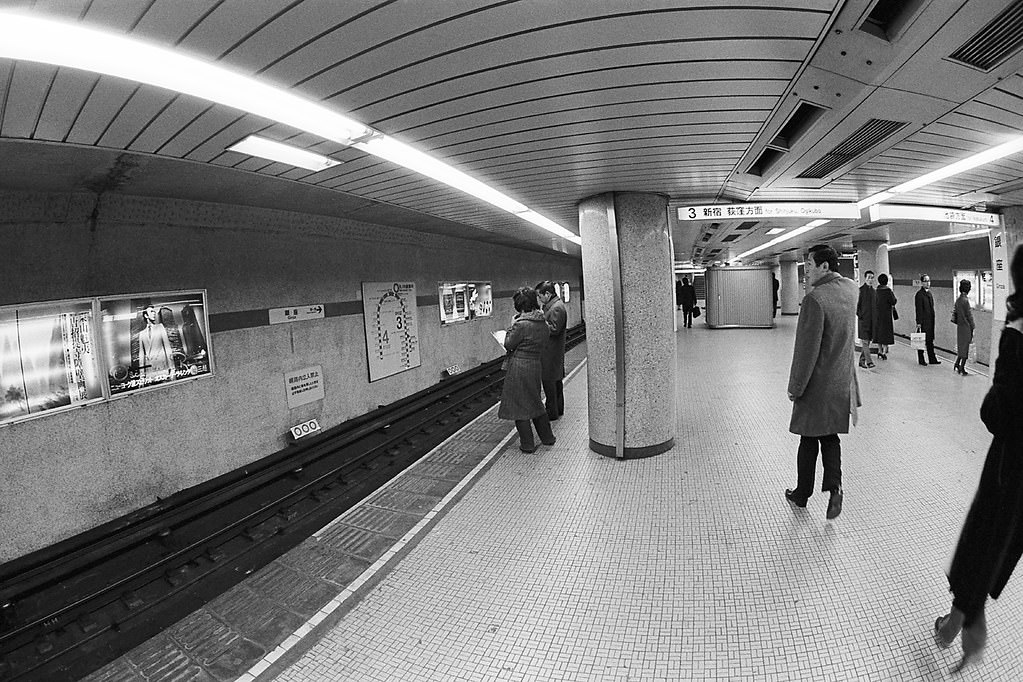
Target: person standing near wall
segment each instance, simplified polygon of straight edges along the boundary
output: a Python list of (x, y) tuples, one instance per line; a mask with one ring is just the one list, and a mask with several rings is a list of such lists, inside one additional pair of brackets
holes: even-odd
[(873, 339), (873, 332), (876, 310), (876, 293), (873, 287), (874, 277), (873, 271), (867, 270), (864, 277), (865, 282), (859, 289), (856, 313), (858, 320), (858, 337), (861, 342), (861, 354), (859, 366), (863, 368), (873, 368), (875, 364), (871, 358), (870, 346)]
[(955, 303), (953, 311), (952, 321), (957, 327), (957, 356), (954, 367), (954, 371), (964, 376), (969, 376), (964, 367), (969, 357), (970, 346), (973, 340), (975, 325), (970, 301), (968, 295), (972, 287), (970, 280), (962, 279), (959, 284), (959, 290), (960, 294)]
[(550, 421), (555, 421), (564, 414), (564, 393), (563, 380), (566, 374), (564, 365), (567, 323), (567, 310), (552, 281), (544, 281), (536, 285), (537, 294), (550, 334), (550, 339), (541, 356), (543, 390), (546, 397), (545, 410)]
[(697, 303), (696, 291), (694, 286), (690, 284), (687, 277), (683, 277), (681, 283), (681, 304), (683, 312), (683, 326), (686, 328), (692, 328), (693, 313)]
[(935, 317), (933, 297), (929, 289), (931, 284), (929, 275), (921, 273), (921, 287), (915, 295), (915, 304), (917, 331), (925, 333), (925, 340), (927, 359), (925, 363), (924, 350), (917, 350), (919, 364), (925, 366), (929, 364), (936, 365), (940, 363), (935, 354), (934, 347), (935, 325)]
[(854, 362), (855, 317), (857, 294), (855, 283), (838, 274), (838, 253), (826, 244), (811, 247), (805, 263), (806, 279), (813, 288), (804, 297), (798, 319), (787, 397), (794, 403), (789, 431), (800, 436), (797, 458), (797, 487), (785, 491), (786, 500), (803, 508), (812, 494), (819, 447), (824, 469), (822, 491), (831, 491), (826, 517), (833, 520), (841, 513), (843, 501), (840, 433), (848, 433), (850, 416), (860, 404)]
[(776, 317), (778, 309), (778, 304), (780, 283), (774, 272), (771, 273), (772, 281), (772, 318)]
[(934, 638), (939, 647), (946, 648), (962, 633), (963, 658), (954, 672), (979, 659), (986, 645), (987, 637), (985, 610), (987, 596), (997, 600), (1023, 554), (1023, 419), (1019, 419), (1023, 411), (1023, 246), (1019, 246), (1012, 257), (1010, 271), (1014, 291), (1007, 299), (1006, 325), (1001, 334), (992, 385), (984, 399), (980, 411), (981, 420), (993, 436), (975, 495), (961, 532), (948, 575), (949, 588), (953, 596), (951, 611), (934, 622)]
[(882, 273), (877, 276), (878, 286), (875, 291), (876, 295), (876, 306), (873, 336), (874, 342), (878, 344), (878, 357), (886, 361), (890, 345), (894, 344), (894, 319), (898, 319), (896, 309), (897, 299), (894, 293), (888, 286), (889, 278), (887, 274)]

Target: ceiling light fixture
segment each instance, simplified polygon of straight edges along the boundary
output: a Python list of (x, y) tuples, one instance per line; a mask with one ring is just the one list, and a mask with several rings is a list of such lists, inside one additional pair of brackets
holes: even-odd
[(815, 220), (767, 242), (764, 244), (749, 250), (731, 259), (729, 263), (735, 263), (740, 261), (747, 256), (756, 253), (810, 231), (811, 230), (830, 222), (830, 220)]
[(771, 235), (779, 234), (785, 231), (786, 228), (775, 227), (770, 229), (766, 232), (766, 235), (770, 236)]
[(430, 156), (315, 102), (208, 62), (117, 34), (37, 17), (15, 11), (0, 11), (0, 58), (37, 62), (89, 71), (147, 84), (210, 101), (296, 128), (334, 142), (353, 146), (467, 193), (576, 243), (582, 242), (574, 233), (547, 219), (538, 222), (527, 207), (483, 183)]
[(322, 155), (255, 135), (251, 135), (226, 149), (228, 150), (275, 161), (306, 169), (315, 172), (339, 165), (341, 162)]
[(968, 232), (921, 239), (912, 241), (889, 245), (887, 251), (913, 246), (931, 243), (949, 241), (957, 241), (985, 236), (989, 236), (990, 228), (985, 228)]

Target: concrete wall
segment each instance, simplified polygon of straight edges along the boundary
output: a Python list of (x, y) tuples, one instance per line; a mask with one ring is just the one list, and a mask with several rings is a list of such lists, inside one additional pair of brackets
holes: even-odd
[[(955, 270), (991, 270), (990, 248), (987, 237), (982, 238), (909, 247), (889, 252), (889, 260), (895, 285), (893, 290), (898, 300), (897, 309), (901, 317), (895, 324), (895, 333), (907, 336), (916, 330), (914, 297), (919, 288), (912, 286), (912, 280), (918, 280), (922, 273), (930, 274), (931, 290), (935, 305), (935, 346), (956, 352), (956, 326), (950, 323), (951, 311), (958, 294), (958, 283), (952, 281)], [(974, 338), (977, 348), (979, 361), (988, 365), (991, 352), (991, 338), (992, 312), (974, 308), (973, 313), (976, 326)]]
[[(216, 376), (157, 389), (0, 428), (0, 561), (11, 560), (282, 449), (288, 427), (314, 417), (326, 428), (437, 383), (444, 368), (456, 363), (468, 369), (504, 353), (489, 333), (506, 327), (513, 313), (509, 295), (516, 287), (547, 279), (570, 282), (569, 326), (581, 321), (581, 263), (577, 259), (332, 218), (238, 206), (131, 197), (104, 196), (97, 221), (90, 221), (95, 195), (0, 193), (0, 304), (181, 289), (207, 289), (210, 319), (229, 313), (318, 303), (347, 303), (344, 310), (360, 310), (361, 281), (415, 281), (420, 302), (418, 318), (422, 366), (369, 384), (362, 312), (285, 325), (244, 325), (211, 334)], [(437, 303), (437, 282), (442, 281), (492, 281), (496, 295), (493, 317), (441, 328)], [(288, 410), (282, 373), (312, 365), (323, 365), (325, 400)]]

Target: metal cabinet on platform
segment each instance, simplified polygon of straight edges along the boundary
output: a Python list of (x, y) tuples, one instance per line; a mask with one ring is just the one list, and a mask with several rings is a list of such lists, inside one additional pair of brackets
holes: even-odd
[(773, 286), (770, 266), (729, 266), (725, 267), (711, 267), (706, 270), (706, 324), (711, 328), (732, 327), (740, 327), (769, 328), (774, 326), (773, 317)]

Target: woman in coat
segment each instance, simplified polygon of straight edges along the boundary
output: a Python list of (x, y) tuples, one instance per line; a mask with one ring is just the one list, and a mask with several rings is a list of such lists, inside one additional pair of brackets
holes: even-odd
[(504, 345), (509, 354), (506, 363), (506, 370), (498, 416), (502, 419), (514, 420), (520, 439), (520, 450), (529, 453), (536, 451), (530, 420), (535, 425), (540, 441), (546, 445), (554, 445), (555, 439), (541, 396), (542, 376), (541, 353), (549, 342), (550, 332), (534, 290), (523, 286), (513, 296), (513, 304), (517, 312), (510, 327), (506, 331)]
[(881, 273), (877, 278), (875, 321), (873, 331), (875, 343), (879, 346), (878, 357), (883, 360), (887, 360), (889, 345), (894, 344), (894, 319), (897, 314), (895, 310), (897, 299), (893, 292), (888, 286), (889, 278), (887, 274)]
[(963, 657), (956, 670), (979, 658), (986, 644), (985, 604), (987, 597), (998, 598), (1023, 553), (1023, 421), (1020, 417), (1023, 412), (1023, 245), (1016, 249), (1010, 268), (1014, 291), (1007, 299), (1006, 325), (1001, 334), (993, 382), (981, 406), (980, 417), (993, 436), (976, 493), (962, 530), (948, 576), (953, 599), (950, 613), (936, 619), (934, 637), (941, 648), (949, 647), (958, 634), (962, 633)]
[(959, 288), (960, 295), (954, 305), (953, 321), (957, 327), (957, 357), (953, 370), (964, 376), (968, 375), (965, 369), (965, 365), (969, 356), (969, 351), (973, 338), (975, 326), (971, 306), (968, 295), (971, 289), (971, 282), (965, 279), (960, 281)]

